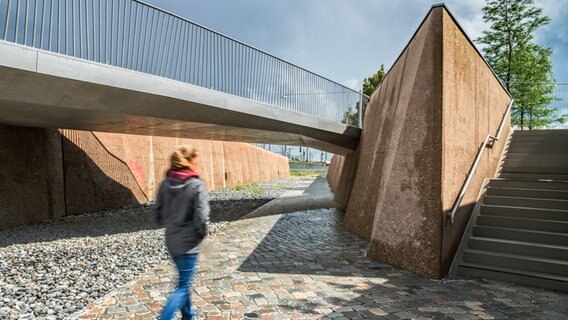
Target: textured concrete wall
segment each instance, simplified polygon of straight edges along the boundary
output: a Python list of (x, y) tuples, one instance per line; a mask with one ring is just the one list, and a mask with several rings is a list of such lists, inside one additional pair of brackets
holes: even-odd
[[(397, 62), (390, 70), (388, 77), (373, 96), (366, 120), (373, 119), (379, 123), (368, 123), (365, 143), (360, 147), (368, 147), (361, 154), (363, 172), (360, 182), (375, 187), (366, 189), (373, 192), (374, 204), (370, 209), (369, 215), (373, 216), (372, 225), (370, 256), (421, 274), (436, 276), (439, 268), (442, 216), (440, 209), (441, 142), (442, 54), (441, 40), (442, 36), (441, 12), (437, 9), (431, 13)], [(354, 210), (364, 201), (356, 201), (354, 196), (349, 209)]]
[(169, 156), (179, 145), (194, 145), (201, 153), (200, 172), (210, 190), (255, 182), (289, 177), (288, 162), (286, 158), (245, 143), (197, 140), (117, 134), (70, 130), (55, 130), (6, 126), (0, 125), (0, 228), (31, 223), (60, 217), (66, 214), (74, 214), (146, 202), (154, 199), (158, 186), (164, 178), (169, 165)]
[[(473, 163), (480, 145), (488, 134), (495, 135), (511, 98), (503, 89), (494, 75), (452, 19), (447, 11), (443, 11), (443, 54), (444, 58), (443, 79), (442, 168), (442, 210), (446, 212), (451, 210), (468, 171)], [(442, 259), (441, 273), (446, 274), (451, 264), (452, 260), (481, 189), (484, 178), (494, 177), (510, 128), (509, 119), (506, 119), (502, 139), (491, 148), (486, 149), (459, 209), (455, 224), (451, 225), (446, 221), (443, 232)]]
[[(159, 185), (164, 178), (169, 165), (169, 156), (179, 145), (192, 145), (200, 151), (200, 160), (199, 171), (209, 190), (230, 187), (235, 185), (276, 179), (289, 176), (288, 162), (286, 158), (245, 143), (144, 136), (68, 130), (62, 130), (67, 142), (65, 146), (66, 189), (68, 190), (67, 203), (68, 214), (104, 209), (123, 205), (139, 203), (154, 199)], [(78, 155), (79, 151), (83, 151), (83, 158)]]
[(57, 130), (19, 127), (0, 125), (0, 229), (11, 226), (31, 223), (37, 221), (61, 217), (65, 213), (64, 204), (62, 153), (61, 148), (61, 136)]
[(331, 191), (336, 193), (337, 189), (340, 185), (340, 179), (341, 173), (343, 169), (343, 165), (345, 160), (344, 156), (338, 155), (334, 155), (331, 159), (326, 178)]
[[(497, 144), (485, 157), (467, 195), (457, 225), (448, 225), (444, 215), (452, 205), (478, 150), (487, 133), (495, 134), (510, 99), (492, 73), (443, 7), (437, 7), (432, 9), (411, 41), (372, 96), (366, 110), (364, 127), (359, 149), (352, 157), (357, 160), (354, 184), (347, 203), (344, 227), (371, 241), (369, 256), (429, 277), (442, 277), (446, 272), (484, 178), (494, 176), (503, 144)], [(350, 189), (346, 165), (329, 168), (342, 171), (329, 173), (332, 181), (340, 175), (335, 187), (336, 193), (343, 189)], [(336, 157), (337, 164), (345, 160)]]

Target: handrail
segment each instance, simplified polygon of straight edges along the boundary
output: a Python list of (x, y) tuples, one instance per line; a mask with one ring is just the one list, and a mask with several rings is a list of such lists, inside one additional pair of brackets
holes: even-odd
[(466, 179), (453, 206), (451, 211), (448, 215), (452, 224), (455, 222), (455, 216), (463, 198), (480, 161), (484, 151), (486, 147), (492, 146), (494, 142), (499, 140), (504, 126), (505, 120), (510, 112), (514, 101), (512, 98), (507, 109), (504, 114), (497, 132), (495, 136), (488, 134), (478, 150), (477, 155), (472, 166), (469, 171)]
[(366, 103), (370, 99), (359, 92), (292, 63), (160, 8), (140, 0), (52, 0), (48, 1), (26, 0), (0, 0), (0, 40), (107, 65), (167, 78), (259, 102), (275, 107), (309, 115), (337, 123), (344, 122), (346, 115), (359, 105)]

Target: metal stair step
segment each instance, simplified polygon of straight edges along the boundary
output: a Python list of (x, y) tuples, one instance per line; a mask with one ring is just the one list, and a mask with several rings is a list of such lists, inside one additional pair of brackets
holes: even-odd
[(565, 163), (556, 165), (543, 163), (542, 166), (529, 166), (522, 164), (518, 166), (510, 163), (506, 161), (502, 167), (501, 172), (506, 173), (504, 172), (511, 173), (528, 173), (557, 174), (561, 175), (568, 174), (568, 167)]
[(504, 196), (494, 196), (486, 195), (483, 200), (485, 205), (486, 204), (502, 205), (509, 206), (513, 206), (535, 208), (557, 209), (562, 210), (568, 210), (568, 200), (547, 199), (531, 198), (518, 197)]
[(568, 135), (568, 130), (562, 129), (555, 129), (551, 130), (517, 130), (513, 131), (512, 136), (513, 138), (518, 137), (533, 137), (548, 136), (552, 135), (555, 136), (564, 135)]
[(537, 272), (532, 272), (488, 265), (472, 263), (461, 263), (458, 269), (458, 274), (464, 276), (493, 279), (496, 280), (516, 283), (531, 286), (555, 290), (568, 292), (568, 277), (560, 276)]
[(563, 260), (568, 261), (568, 246), (563, 246), (543, 244), (520, 241), (502, 239), (481, 237), (474, 236), (469, 239), (468, 245), (470, 249), (475, 249), (496, 252), (508, 253), (529, 256)]
[(564, 190), (568, 191), (568, 182), (537, 181), (520, 180), (508, 179), (491, 179), (487, 187), (504, 188), (524, 188), (528, 189), (549, 190)]
[(500, 174), (500, 178), (514, 179), (525, 180), (541, 180), (562, 181), (568, 181), (568, 174), (554, 174), (532, 173), (528, 173), (508, 172), (503, 172)]
[(568, 200), (568, 190), (562, 190), (540, 189), (525, 188), (505, 187), (488, 187), (486, 194), (489, 195), (519, 197), (536, 198), (549, 199), (553, 199)]
[(550, 220), (532, 219), (513, 217), (504, 217), (488, 215), (479, 215), (477, 218), (477, 225), (494, 226), (515, 229), (519, 229), (551, 232), (560, 233), (568, 233), (568, 222)]
[(493, 205), (483, 204), (480, 209), (480, 213), (484, 215), (485, 214), (497, 216), (512, 217), (524, 218), (533, 219), (554, 220), (561, 221), (568, 221), (568, 210), (556, 210), (552, 209), (532, 208), (526, 208), (511, 206), (507, 206)]
[(489, 226), (482, 226), (478, 225), (473, 228), (473, 236), (521, 241), (544, 244), (547, 244), (565, 246), (568, 242), (568, 234), (551, 232), (540, 231), (521, 229), (508, 228)]
[(568, 261), (529, 256), (514, 254), (473, 249), (466, 249), (464, 256), (464, 261), (469, 262), (487, 265), (492, 265), (520, 270), (558, 275), (563, 276), (568, 276)]

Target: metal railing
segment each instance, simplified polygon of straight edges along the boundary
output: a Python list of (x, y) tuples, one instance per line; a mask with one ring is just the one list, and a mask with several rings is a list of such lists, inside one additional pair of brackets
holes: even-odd
[(341, 122), (350, 109), (361, 108), (369, 98), (356, 91), (281, 59), (171, 13), (140, 1), (132, 0), (0, 0), (0, 40), (2, 40), (104, 64), (155, 75), (211, 89), (257, 101), (281, 108), (307, 114), (335, 122)]
[[(568, 83), (562, 83), (558, 82), (554, 83), (542, 82), (511, 82), (510, 85), (512, 94), (516, 93), (514, 89), (519, 89), (530, 90), (535, 89), (540, 92), (548, 92), (547, 96), (553, 97), (552, 101), (546, 106), (555, 112), (550, 116), (553, 120), (561, 118), (564, 118), (564, 123), (554, 121), (544, 128), (549, 129), (568, 129)], [(516, 115), (518, 117), (521, 115), (517, 114)], [(513, 113), (515, 116), (515, 109)]]
[(484, 141), (480, 146), (475, 159), (472, 166), (467, 174), (467, 178), (461, 188), (457, 198), (452, 208), (451, 212), (449, 212), (447, 216), (449, 217), (452, 224), (455, 222), (455, 216), (467, 191), (469, 185), (472, 179), (480, 161), (484, 152), (487, 147), (492, 147), (494, 143), (500, 139), (501, 134), (504, 127), (505, 121), (510, 113), (513, 105), (513, 100), (512, 98), (502, 118), (497, 132), (494, 136), (489, 134), (485, 137)]

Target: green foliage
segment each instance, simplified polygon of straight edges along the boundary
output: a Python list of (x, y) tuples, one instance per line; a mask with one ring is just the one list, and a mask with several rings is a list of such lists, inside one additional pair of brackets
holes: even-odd
[(385, 76), (386, 72), (384, 66), (385, 65), (381, 65), (380, 69), (374, 74), (368, 78), (364, 78), (362, 90), (365, 95), (370, 96), (371, 96), (373, 92), (374, 92), (378, 85), (383, 79)]
[(342, 123), (353, 126), (357, 127), (359, 123), (359, 115), (358, 106), (358, 102), (355, 109), (354, 110), (351, 106), (346, 110), (341, 121)]
[[(384, 66), (385, 65), (381, 65), (380, 69), (374, 74), (367, 78), (363, 79), (362, 93), (370, 97), (384, 77), (386, 73)], [(357, 127), (359, 124), (359, 102), (357, 102), (354, 108), (350, 107), (346, 110), (343, 116), (342, 123)], [(364, 116), (364, 110), (363, 113)]]
[(252, 184), (244, 185), (239, 183), (231, 188), (232, 190), (236, 191), (240, 191), (255, 195), (258, 195), (263, 193), (264, 191), (262, 187), (258, 184), (254, 183)]
[(322, 174), (322, 172), (316, 171), (291, 171), (290, 174), (291, 176), (296, 177), (310, 177), (321, 176)]
[(551, 49), (534, 43), (534, 32), (540, 27), (549, 23), (550, 19), (542, 14), (542, 9), (534, 7), (533, 0), (488, 0), (483, 10), (484, 15), (483, 20), (490, 24), (490, 29), (483, 32), (482, 36), (475, 41), (484, 45), (483, 52), (485, 57), (496, 73), (503, 81), (515, 100), (515, 104), (512, 114), (512, 124), (524, 129), (534, 129), (547, 127), (554, 121), (563, 121), (563, 119), (554, 119), (554, 109), (548, 107), (555, 98), (553, 95), (554, 89), (552, 73)]

